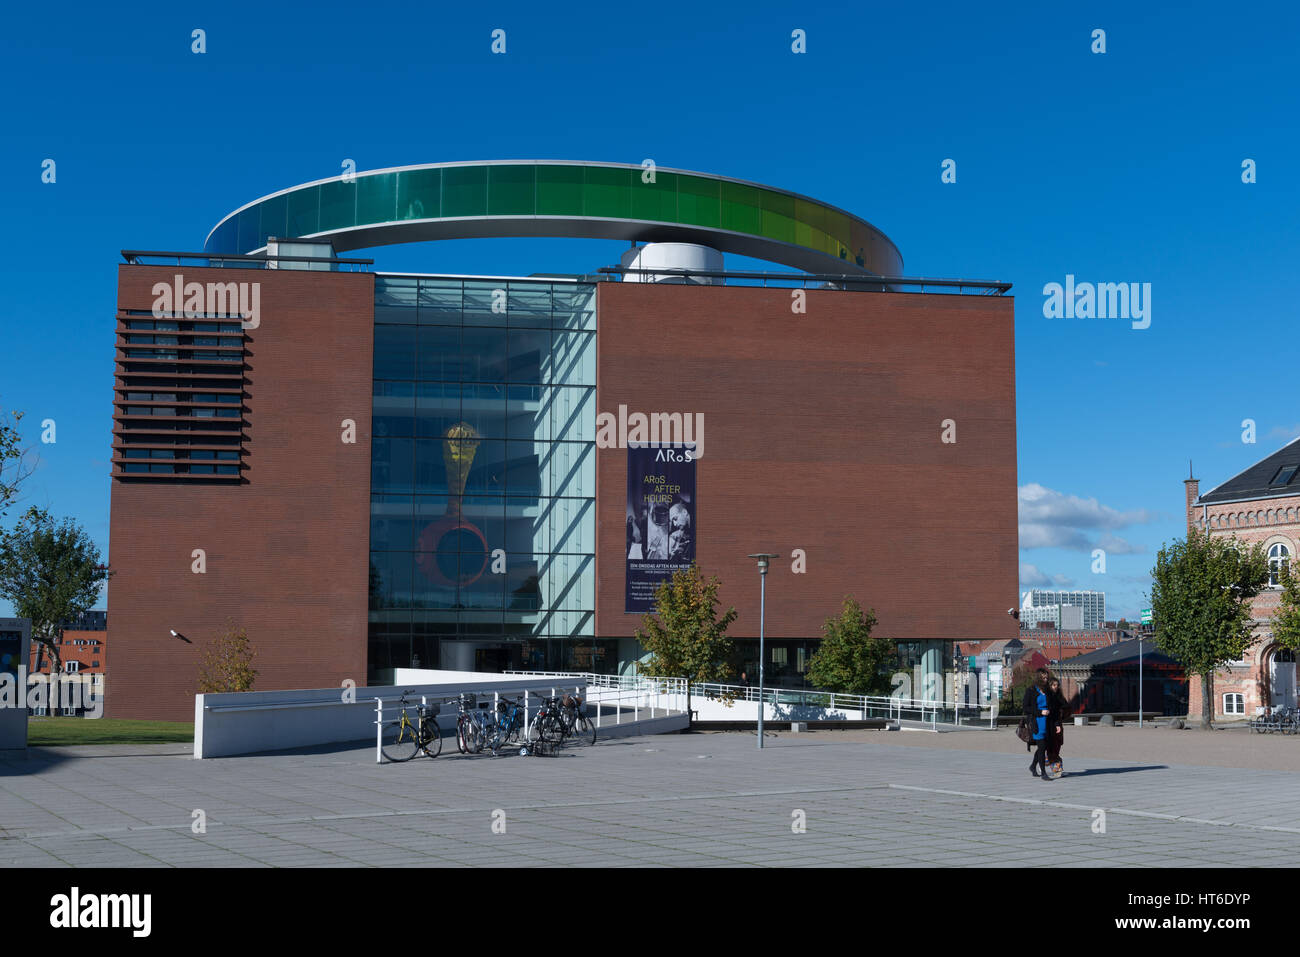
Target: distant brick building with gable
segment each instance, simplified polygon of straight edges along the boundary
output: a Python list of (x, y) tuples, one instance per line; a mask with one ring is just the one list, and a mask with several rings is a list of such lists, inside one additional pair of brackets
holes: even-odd
[[(1256, 638), (1239, 662), (1233, 662), (1214, 676), (1214, 716), (1221, 718), (1251, 717), (1262, 707), (1295, 707), (1297, 703), (1295, 653), (1278, 645), (1272, 638), (1271, 619), (1279, 604), (1281, 591), (1276, 572), (1300, 555), (1300, 438), (1203, 494), (1199, 494), (1199, 479), (1189, 478), (1184, 482), (1188, 529), (1199, 529), (1213, 536), (1234, 536), (1246, 543), (1264, 545), (1272, 571), (1269, 585), (1251, 603)], [(1188, 713), (1194, 716), (1202, 713), (1201, 681), (1189, 680)]]

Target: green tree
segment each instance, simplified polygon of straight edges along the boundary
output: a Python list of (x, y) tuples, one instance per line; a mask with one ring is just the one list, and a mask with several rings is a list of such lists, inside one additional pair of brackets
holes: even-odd
[(257, 672), (253, 667), (255, 652), (244, 628), (237, 628), (232, 621), (228, 621), (225, 633), (210, 643), (204, 651), (201, 663), (198, 684), (198, 694), (252, 691)]
[(5, 515), (8, 507), (15, 499), (19, 486), (31, 473), (35, 465), (29, 458), (28, 454), (21, 446), (21, 438), (18, 428), (24, 413), (14, 410), (7, 417), (0, 413), (0, 518)]
[(1017, 714), (1021, 712), (1025, 692), (1035, 681), (1035, 670), (1023, 659), (1012, 666), (1009, 680), (1004, 685), (999, 704), (1000, 713)]
[(1271, 628), (1273, 636), (1281, 646), (1293, 650), (1300, 650), (1300, 575), (1292, 575), (1289, 562), (1280, 562), (1277, 578), (1282, 587), (1279, 607), (1272, 617)]
[(46, 650), (52, 662), (52, 674), (61, 674), (63, 666), (60, 650), (62, 623), (91, 609), (100, 597), (101, 587), (112, 574), (102, 562), (99, 549), (79, 525), (68, 517), (57, 523), (47, 510), (33, 507), (27, 510), (11, 531), (0, 532), (0, 596), (11, 602), (17, 615), (32, 620), (32, 638)]
[(895, 657), (895, 644), (887, 639), (873, 638), (871, 633), (877, 622), (873, 608), (865, 611), (852, 596), (845, 596), (840, 614), (827, 618), (823, 625), (823, 637), (817, 651), (808, 659), (806, 675), (809, 681), (815, 687), (835, 692), (865, 695), (890, 692), (891, 684), (886, 665)]
[(1189, 673), (1202, 677), (1202, 728), (1212, 728), (1214, 672), (1229, 661), (1240, 659), (1253, 641), (1250, 601), (1267, 583), (1270, 570), (1262, 544), (1248, 546), (1234, 538), (1213, 537), (1192, 528), (1186, 539), (1161, 548), (1152, 572), (1151, 608), (1155, 626), (1154, 642), (1160, 650), (1183, 663)]
[(671, 578), (660, 583), (655, 594), (655, 612), (644, 616), (636, 635), (649, 656), (640, 668), (641, 672), (650, 677), (682, 677), (687, 679), (687, 710), (690, 714), (690, 683), (722, 682), (733, 675), (734, 645), (726, 630), (738, 614), (733, 606), (719, 617), (717, 609), (719, 581), (715, 576), (705, 581), (696, 563), (687, 569), (674, 572)]

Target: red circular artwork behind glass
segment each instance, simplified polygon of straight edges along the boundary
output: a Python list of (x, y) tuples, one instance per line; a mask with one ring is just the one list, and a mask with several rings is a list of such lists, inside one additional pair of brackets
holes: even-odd
[(425, 577), (436, 584), (453, 587), (471, 584), (482, 576), (487, 567), (489, 551), (485, 536), (476, 526), (455, 515), (448, 515), (425, 527), (419, 535), (416, 563)]

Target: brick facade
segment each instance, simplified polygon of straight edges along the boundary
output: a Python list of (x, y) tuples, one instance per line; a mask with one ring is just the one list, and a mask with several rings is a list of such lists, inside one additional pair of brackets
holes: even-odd
[[(814, 638), (848, 593), (877, 610), (880, 634), (899, 640), (966, 641), (1016, 637), (1018, 624), (1005, 613), (1018, 597), (1018, 569), (1013, 299), (1003, 297), (808, 290), (806, 314), (792, 313), (789, 289), (602, 283), (598, 293), (597, 411), (703, 412), (705, 453), (698, 467), (698, 561), (723, 581), (722, 601), (739, 609), (733, 636), (758, 637), (758, 575), (748, 552), (781, 552), (767, 585), (767, 635)], [(261, 324), (244, 338), (244, 468), (239, 482), (113, 480), (109, 602), (115, 662), (106, 703), (110, 717), (190, 719), (201, 651), (231, 623), (246, 628), (256, 652), (257, 689), (328, 686), (366, 678), (374, 285), (372, 274), (125, 266), (119, 272), (119, 311), (151, 309), (153, 284), (192, 271), (201, 280), (261, 282)], [(595, 632), (599, 638), (629, 638), (641, 619), (624, 613), (626, 450), (601, 448), (597, 454)], [(805, 550), (807, 573), (792, 574), (790, 554)], [(345, 418), (356, 422), (356, 444), (340, 441)], [(941, 442), (946, 420), (955, 421), (956, 443)], [(203, 549), (206, 571), (194, 573), (194, 549)]]
[[(1199, 480), (1189, 479), (1184, 481), (1188, 527), (1204, 530), (1215, 536), (1233, 536), (1249, 544), (1260, 543), (1267, 549), (1276, 544), (1286, 545), (1292, 563), (1300, 553), (1300, 495), (1287, 495), (1253, 501), (1198, 504)], [(1289, 702), (1274, 701), (1269, 678), (1272, 659), (1279, 649), (1272, 639), (1269, 621), (1279, 605), (1281, 587), (1268, 587), (1252, 601), (1251, 610), (1257, 638), (1247, 650), (1240, 664), (1234, 663), (1215, 674), (1213, 684), (1215, 717), (1242, 717), (1224, 713), (1224, 695), (1239, 694), (1243, 695), (1244, 717), (1253, 716), (1257, 708), (1277, 704), (1295, 704), (1294, 695)], [(1189, 716), (1199, 716), (1202, 708), (1202, 690), (1200, 676), (1189, 676)]]
[[(780, 552), (766, 583), (768, 637), (814, 637), (850, 593), (879, 616), (878, 634), (901, 640), (976, 640), (1015, 637), (1019, 628), (1005, 610), (1018, 600), (1018, 567), (1013, 302), (1012, 298), (808, 290), (806, 314), (793, 314), (791, 289), (610, 283), (599, 286), (598, 411), (704, 413), (704, 454), (697, 466), (699, 566), (721, 580), (721, 607), (735, 606), (739, 615), (728, 633), (739, 638), (758, 637), (759, 576), (749, 552)], [(631, 636), (641, 616), (624, 613), (626, 450), (598, 450), (596, 632), (600, 637)], [(807, 573), (792, 574), (791, 552), (798, 547), (806, 552)], [(956, 443), (940, 441), (946, 419), (956, 421)]]
[[(127, 265), (119, 269), (118, 310), (150, 310), (155, 282), (170, 282), (178, 271), (201, 281), (261, 282), (261, 324), (246, 333), (245, 410), (246, 468), (237, 484), (112, 481), (108, 610), (113, 624), (114, 667), (105, 691), (108, 717), (191, 720), (202, 648), (225, 630), (227, 620), (246, 629), (255, 649), (258, 690), (330, 686), (347, 678), (366, 683), (367, 575), (374, 282), (372, 274)], [(344, 419), (355, 421), (356, 443), (342, 442)], [(207, 571), (194, 573), (194, 550), (202, 549)], [(192, 643), (169, 636), (173, 628)]]

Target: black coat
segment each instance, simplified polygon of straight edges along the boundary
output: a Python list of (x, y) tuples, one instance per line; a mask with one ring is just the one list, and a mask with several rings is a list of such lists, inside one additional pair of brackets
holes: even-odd
[[(1049, 737), (1055, 732), (1055, 727), (1061, 723), (1062, 713), (1062, 698), (1049, 690), (1045, 692), (1047, 701), (1046, 732)], [(1031, 685), (1026, 691), (1023, 701), (1023, 714), (1029, 724), (1031, 732), (1037, 730), (1036, 719), (1040, 717), (1037, 702), (1039, 691), (1037, 687)], [(1027, 748), (1033, 749), (1034, 742), (1027, 742)]]

